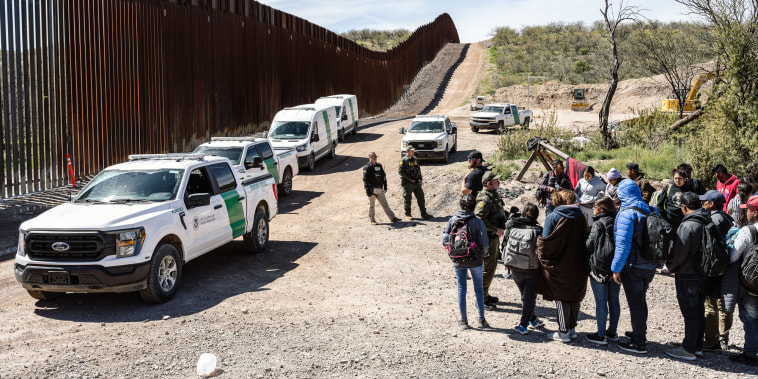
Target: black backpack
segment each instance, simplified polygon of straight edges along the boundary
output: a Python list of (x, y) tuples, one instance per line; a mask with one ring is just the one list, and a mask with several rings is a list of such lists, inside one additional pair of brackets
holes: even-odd
[(609, 283), (613, 275), (611, 268), (615, 253), (615, 242), (613, 236), (613, 230), (608, 231), (603, 223), (599, 222), (595, 222), (601, 227), (606, 230), (600, 233), (601, 237), (595, 244), (594, 251), (590, 252), (589, 262), (590, 270), (590, 276), (599, 283)]
[(449, 234), (448, 242), (445, 246), (449, 257), (455, 263), (464, 263), (472, 261), (480, 255), (480, 250), (476, 245), (475, 241), (469, 227), (468, 223), (471, 217), (457, 220), (453, 225)]
[(675, 232), (670, 223), (663, 218), (660, 214), (653, 212), (649, 213), (637, 207), (629, 207), (629, 209), (634, 209), (646, 216), (646, 226), (643, 230), (643, 246), (640, 247), (640, 254), (644, 259), (655, 262), (664, 262), (670, 259), (673, 254), (673, 247)]
[(749, 225), (748, 227), (752, 237), (753, 245), (752, 249), (745, 253), (740, 268), (740, 281), (744, 287), (745, 287), (751, 292), (758, 293), (758, 229), (753, 225)]
[(730, 261), (729, 250), (726, 244), (726, 240), (713, 222), (709, 220), (707, 223), (701, 223), (704, 227), (700, 248), (696, 254), (696, 267), (701, 275), (709, 278), (718, 277), (725, 273)]

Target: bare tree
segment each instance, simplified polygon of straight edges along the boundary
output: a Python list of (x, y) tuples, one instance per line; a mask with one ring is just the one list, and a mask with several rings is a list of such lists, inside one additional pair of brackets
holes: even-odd
[(608, 121), (610, 110), (610, 106), (618, 84), (618, 73), (621, 63), (618, 58), (617, 37), (617, 33), (619, 25), (628, 21), (637, 21), (641, 16), (641, 9), (636, 6), (631, 6), (625, 5), (623, 0), (619, 2), (618, 10), (614, 11), (612, 4), (609, 0), (604, 0), (605, 7), (599, 11), (604, 16), (604, 20), (608, 35), (608, 40), (611, 45), (612, 60), (609, 69), (610, 85), (600, 110), (599, 115), (600, 129), (603, 136), (605, 148), (610, 149), (617, 147), (617, 143), (613, 138), (608, 126)]

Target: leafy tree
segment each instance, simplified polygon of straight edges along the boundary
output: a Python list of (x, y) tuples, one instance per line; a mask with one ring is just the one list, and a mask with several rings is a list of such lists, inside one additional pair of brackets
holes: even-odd
[(367, 48), (378, 51), (387, 51), (397, 46), (408, 38), (411, 34), (411, 32), (405, 29), (400, 29), (389, 31), (383, 31), (368, 29), (364, 29), (360, 30), (351, 30), (342, 34), (342, 36), (354, 41), (360, 45)]

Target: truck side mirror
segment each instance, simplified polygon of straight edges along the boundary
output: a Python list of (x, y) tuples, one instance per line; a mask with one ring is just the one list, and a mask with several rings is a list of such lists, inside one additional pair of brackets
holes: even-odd
[(188, 196), (187, 203), (187, 208), (190, 209), (196, 207), (208, 205), (210, 204), (210, 193), (196, 193)]
[(399, 134), (405, 134), (405, 130), (404, 127), (400, 127), (399, 130)]
[(343, 114), (341, 119), (344, 121), (348, 120), (348, 116), (347, 114)]
[(245, 162), (245, 167), (246, 169), (257, 168), (262, 167), (263, 163), (263, 159), (261, 157), (257, 156), (255, 157), (254, 157), (252, 162)]
[(455, 123), (451, 123), (452, 127), (451, 128), (451, 134), (453, 134), (457, 133), (457, 127)]
[(319, 135), (317, 134), (313, 134), (311, 138), (311, 142), (318, 142), (320, 139)]

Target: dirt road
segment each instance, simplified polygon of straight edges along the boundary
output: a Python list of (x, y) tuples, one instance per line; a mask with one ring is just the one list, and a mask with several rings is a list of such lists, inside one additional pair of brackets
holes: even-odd
[[(490, 157), (495, 147), (495, 134), (471, 134), (465, 116), (456, 112), (460, 135), (459, 152), (452, 155), (450, 164), (423, 164), (428, 210), (436, 217), (432, 220), (406, 219), (392, 226), (378, 209), (379, 226), (368, 224), (367, 203), (360, 176), (368, 152), (375, 151), (389, 173), (389, 202), (396, 214), (403, 215), (397, 169), (401, 136), (396, 130), (409, 121), (388, 122), (364, 128), (339, 145), (336, 159), (319, 161), (315, 171), (295, 177), (293, 194), (280, 202), (280, 214), (271, 222), (271, 243), (266, 254), (248, 255), (240, 241), (186, 264), (179, 295), (164, 305), (143, 304), (136, 294), (71, 294), (56, 302), (33, 301), (13, 278), (13, 260), (0, 262), (0, 377), (108, 378), (161, 377), (177, 378), (194, 377), (196, 360), (203, 353), (214, 353), (219, 361), (215, 375), (228, 378), (249, 377), (556, 377), (743, 376), (757, 373), (729, 363), (723, 354), (711, 353), (690, 364), (665, 358), (665, 343), (682, 339), (683, 324), (676, 306), (672, 277), (656, 277), (650, 295), (649, 356), (627, 356), (614, 345), (599, 348), (580, 339), (570, 344), (549, 341), (545, 336), (556, 329), (554, 304), (538, 300), (538, 316), (548, 321), (545, 328), (523, 336), (512, 331), (521, 311), (515, 285), (498, 274), (491, 291), (502, 299), (497, 311), (486, 313), (492, 329), (459, 331), (455, 281), (452, 267), (439, 242), (448, 217), (455, 211), (460, 183), (467, 172), (465, 155), (474, 147)], [(471, 93), (466, 85), (478, 81), (484, 53), (474, 44), (447, 87), (454, 95), (444, 97), (435, 113), (455, 113)], [(589, 292), (580, 314), (579, 336), (595, 331), (594, 303)], [(731, 340), (734, 346), (742, 346), (742, 325), (736, 320)], [(619, 332), (631, 329), (624, 299)], [(468, 300), (469, 320), (476, 319), (472, 292)]]

